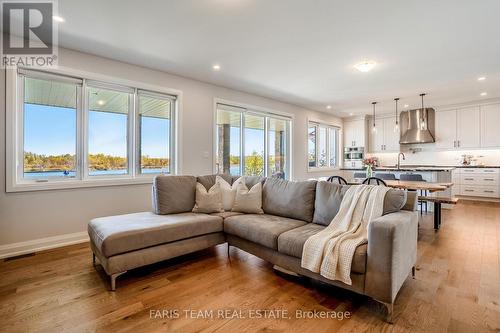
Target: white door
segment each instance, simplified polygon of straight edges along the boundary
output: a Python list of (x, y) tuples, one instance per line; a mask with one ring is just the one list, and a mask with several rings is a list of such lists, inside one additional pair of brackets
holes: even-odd
[(370, 151), (373, 152), (383, 152), (384, 150), (384, 137), (385, 133), (384, 128), (384, 123), (383, 119), (377, 119), (376, 122), (376, 131), (373, 131), (373, 127), (371, 123), (368, 130), (369, 130), (370, 134)]
[(354, 121), (348, 121), (344, 122), (344, 147), (354, 147), (355, 145), (355, 134), (356, 130)]
[(435, 113), (435, 128), (436, 144), (436, 148), (445, 149), (451, 149), (456, 148), (457, 130), (457, 110), (451, 110), (449, 111), (439, 111)]
[(400, 137), (400, 134), (399, 129), (396, 133), (394, 130), (395, 126), (395, 120), (394, 116), (389, 118), (385, 118), (383, 121), (384, 133), (384, 151), (398, 152), (400, 149), (399, 141)]
[(500, 115), (500, 104), (481, 106), (481, 120), (482, 124), (481, 129), (481, 147), (500, 147), (500, 137), (499, 133)]
[(457, 148), (475, 148), (480, 147), (480, 112), (479, 107), (471, 107), (457, 110)]

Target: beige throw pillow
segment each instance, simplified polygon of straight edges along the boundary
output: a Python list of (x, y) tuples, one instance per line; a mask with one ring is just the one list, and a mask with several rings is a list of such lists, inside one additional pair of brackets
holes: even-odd
[(242, 177), (238, 178), (231, 186), (225, 179), (217, 175), (215, 183), (220, 185), (220, 187), (222, 194), (222, 200), (224, 211), (231, 211), (235, 198), (238, 184), (242, 183), (243, 181)]
[(253, 214), (263, 214), (264, 212), (262, 209), (262, 184), (260, 181), (249, 190), (245, 184), (242, 181), (237, 187), (236, 194), (232, 210), (233, 212), (237, 212)]
[(195, 205), (192, 211), (196, 213), (216, 213), (223, 212), (222, 199), (222, 194), (219, 183), (217, 183), (214, 185), (207, 191), (205, 187), (201, 183), (197, 183), (196, 188)]

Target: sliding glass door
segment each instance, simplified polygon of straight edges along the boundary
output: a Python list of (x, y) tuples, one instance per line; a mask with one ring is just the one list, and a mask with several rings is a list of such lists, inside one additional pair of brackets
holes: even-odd
[(282, 178), (289, 178), (289, 146), (290, 118), (251, 110), (244, 108), (222, 104), (217, 104), (215, 137), (216, 143), (215, 151), (216, 159), (216, 172), (221, 173), (226, 173), (236, 176), (240, 175), (255, 176), (270, 176)]

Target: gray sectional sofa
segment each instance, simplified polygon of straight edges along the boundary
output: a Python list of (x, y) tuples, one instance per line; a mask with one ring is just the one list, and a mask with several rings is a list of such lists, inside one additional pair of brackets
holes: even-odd
[[(215, 175), (199, 176), (157, 176), (152, 184), (153, 211), (92, 219), (88, 226), (91, 250), (111, 279), (111, 289), (115, 290), (116, 277), (132, 269), (189, 253), (227, 242), (228, 246), (234, 246), (272, 263), (282, 270), (315, 279), (371, 297), (387, 306), (389, 319), (392, 314), (392, 305), (402, 284), (414, 269), (417, 255), (417, 239), (418, 217), (416, 211), (417, 198), (415, 193), (398, 190), (389, 190), (384, 201), (384, 215), (371, 223), (368, 232), (368, 243), (357, 247), (353, 260), (351, 274), (352, 285), (330, 280), (301, 267), (302, 248), (307, 238), (325, 228), (337, 213), (347, 186), (320, 181), (309, 181), (293, 182), (275, 178), (245, 177), (245, 182), (249, 187), (259, 182), (263, 182), (263, 209), (265, 214), (244, 214), (232, 212), (205, 214), (191, 212), (195, 202), (195, 186), (198, 181), (208, 189), (215, 183)], [(224, 174), (223, 179), (231, 183), (236, 179)]]

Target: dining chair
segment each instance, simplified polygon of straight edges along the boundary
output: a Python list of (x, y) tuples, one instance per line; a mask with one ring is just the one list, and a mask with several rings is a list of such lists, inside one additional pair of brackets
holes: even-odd
[[(405, 181), (417, 181), (426, 182), (426, 181), (422, 176), (421, 174), (401, 174), (400, 176), (400, 180)], [(419, 200), (418, 202), (420, 206), (420, 211), (422, 215), (423, 211), (424, 206), (426, 214), (428, 211), (428, 202), (424, 200)], [(420, 196), (427, 196), (429, 191), (425, 190), (419, 190)]]
[(347, 181), (342, 177), (340, 176), (332, 176), (328, 178), (327, 181), (333, 183), (337, 183), (341, 185), (348, 185)]
[(376, 177), (383, 180), (397, 180), (395, 174), (389, 173), (375, 173), (375, 177)]
[(384, 180), (381, 179), (376, 177), (368, 177), (370, 178), (366, 178), (362, 183), (362, 184), (369, 185), (380, 185), (387, 186), (387, 185)]

